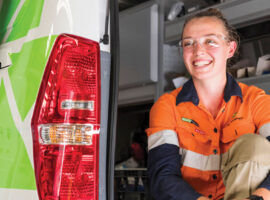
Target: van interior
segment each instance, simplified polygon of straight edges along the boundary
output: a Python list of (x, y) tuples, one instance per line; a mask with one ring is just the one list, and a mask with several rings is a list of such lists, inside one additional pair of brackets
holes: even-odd
[(182, 85), (180, 77), (188, 77), (184, 64), (181, 57), (181, 52), (178, 47), (182, 25), (185, 18), (203, 9), (214, 7), (218, 8), (227, 16), (229, 21), (236, 29), (240, 36), (240, 42), (239, 53), (228, 70), (238, 80), (249, 85), (253, 84), (264, 89), (270, 95), (270, 70), (266, 70), (261, 73), (257, 73), (263, 62), (268, 62), (270, 67), (270, 57), (266, 56), (270, 54), (270, 6), (268, 0), (257, 1), (231, 0), (170, 0), (166, 1), (158, 0), (154, 1), (136, 0), (119, 0), (120, 54), (120, 72), (116, 140), (115, 163), (115, 199), (141, 200), (146, 199), (151, 199), (149, 192), (147, 174), (147, 136), (144, 130), (148, 128), (149, 118), (149, 112), (153, 104), (158, 97), (164, 93), (171, 91)]

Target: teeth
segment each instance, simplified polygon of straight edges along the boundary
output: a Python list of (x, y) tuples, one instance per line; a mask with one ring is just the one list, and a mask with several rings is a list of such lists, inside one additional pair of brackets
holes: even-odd
[(193, 64), (196, 66), (200, 66), (207, 65), (211, 63), (211, 61), (198, 61)]

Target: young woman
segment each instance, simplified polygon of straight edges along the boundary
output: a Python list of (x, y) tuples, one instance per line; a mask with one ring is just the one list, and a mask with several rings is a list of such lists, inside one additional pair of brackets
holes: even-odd
[(181, 42), (184, 63), (192, 78), (184, 86), (175, 90), (169, 94), (165, 94), (159, 98), (152, 108), (150, 114), (150, 127), (146, 130), (148, 137), (149, 160), (148, 164), (151, 193), (156, 200), (177, 200), (192, 200), (223, 199), (227, 200), (240, 199), (270, 199), (270, 142), (270, 96), (260, 89), (253, 86), (248, 86), (238, 82), (226, 72), (228, 62), (234, 55), (238, 45), (237, 34), (230, 26), (219, 10), (211, 8), (188, 19), (184, 25)]

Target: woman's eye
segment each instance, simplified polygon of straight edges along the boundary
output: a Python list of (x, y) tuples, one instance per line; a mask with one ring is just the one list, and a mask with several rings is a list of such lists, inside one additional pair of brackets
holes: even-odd
[(183, 43), (183, 47), (187, 47), (192, 46), (193, 42), (191, 41), (184, 41)]
[(205, 44), (209, 46), (218, 47), (218, 45), (219, 47), (218, 42), (216, 42), (216, 41), (211, 39), (207, 39), (205, 42)]

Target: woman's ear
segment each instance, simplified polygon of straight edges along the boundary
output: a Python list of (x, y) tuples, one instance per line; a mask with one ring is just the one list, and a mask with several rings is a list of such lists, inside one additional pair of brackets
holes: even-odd
[(228, 58), (229, 58), (233, 57), (237, 47), (237, 43), (234, 41), (230, 41), (229, 44), (229, 51)]

